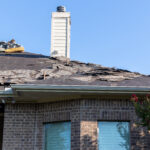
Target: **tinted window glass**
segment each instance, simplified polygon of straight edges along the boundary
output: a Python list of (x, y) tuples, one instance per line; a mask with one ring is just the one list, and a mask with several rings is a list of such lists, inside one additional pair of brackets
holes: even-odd
[(69, 122), (62, 122), (60, 123), (55, 123), (45, 124), (45, 150), (70, 150), (70, 146), (71, 132), (71, 123)]
[(127, 122), (100, 122), (98, 123), (99, 129), (99, 135), (98, 140), (99, 146), (99, 150), (130, 150), (130, 138), (129, 127), (129, 123)]

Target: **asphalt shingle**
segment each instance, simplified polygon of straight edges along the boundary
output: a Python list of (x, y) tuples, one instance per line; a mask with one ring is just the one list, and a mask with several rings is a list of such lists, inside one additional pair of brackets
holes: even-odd
[(41, 84), (64, 85), (88, 85), (111, 86), (150, 86), (150, 77), (139, 73), (133, 72), (127, 70), (105, 67), (98, 65), (89, 63), (85, 63), (77, 61), (69, 61), (69, 60), (62, 57), (60, 58), (53, 58), (46, 56), (38, 54), (29, 53), (23, 52), (25, 53), (12, 53), (10, 54), (0, 53), (0, 85), (19, 84)]

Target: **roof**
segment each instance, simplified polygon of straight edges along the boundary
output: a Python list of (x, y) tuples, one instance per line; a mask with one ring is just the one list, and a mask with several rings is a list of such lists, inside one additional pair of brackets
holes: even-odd
[(112, 68), (102, 66), (97, 64), (85, 63), (77, 61), (70, 61), (67, 59), (62, 57), (60, 58), (54, 58), (38, 54), (29, 53), (23, 52), (25, 53), (14, 53), (10, 54), (0, 53), (0, 85), (3, 86), (11, 84), (35, 84), (64, 85), (84, 85), (107, 86), (124, 86), (128, 87), (129, 86), (150, 86), (150, 76), (149, 76), (134, 72), (131, 72), (127, 70)]

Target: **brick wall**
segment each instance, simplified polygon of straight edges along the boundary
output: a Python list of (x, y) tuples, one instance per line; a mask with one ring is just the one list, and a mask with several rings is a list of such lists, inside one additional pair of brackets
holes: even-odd
[(3, 128), (4, 114), (4, 108), (3, 104), (0, 104), (0, 150), (2, 150), (2, 146), (3, 136)]
[(3, 145), (3, 150), (32, 150), (34, 149), (35, 137), (35, 105), (26, 105), (28, 104), (23, 105), (19, 105), (15, 104), (16, 105), (6, 105), (5, 108), (4, 120)]
[(43, 134), (44, 136), (43, 125), (44, 123), (60, 121), (66, 121), (71, 120), (71, 150), (98, 150), (97, 135), (98, 137), (97, 128), (97, 121), (101, 120), (110, 121), (130, 121), (131, 129), (131, 150), (150, 150), (150, 135), (147, 130), (137, 127), (135, 123), (137, 120), (132, 103), (128, 100), (106, 99), (99, 99), (95, 100), (91, 99), (89, 100), (77, 100), (58, 102), (43, 104), (6, 104), (5, 109), (4, 129), (3, 146), (3, 150), (43, 150)]
[(3, 134), (3, 113), (0, 113), (0, 150), (2, 150), (2, 146)]

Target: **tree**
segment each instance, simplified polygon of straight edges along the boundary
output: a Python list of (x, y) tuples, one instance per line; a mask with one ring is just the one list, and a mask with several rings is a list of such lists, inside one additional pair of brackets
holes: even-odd
[(147, 127), (149, 131), (150, 129), (150, 95), (146, 95), (143, 99), (138, 97), (134, 94), (133, 94), (131, 98), (132, 103), (133, 102), (137, 116), (142, 120), (140, 121), (142, 122), (138, 123), (144, 127)]

